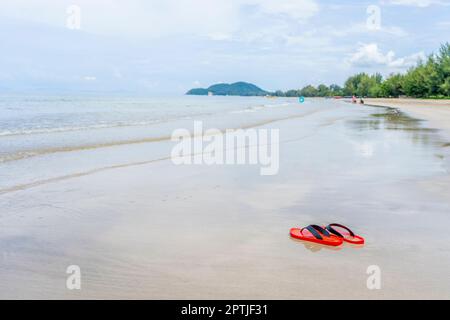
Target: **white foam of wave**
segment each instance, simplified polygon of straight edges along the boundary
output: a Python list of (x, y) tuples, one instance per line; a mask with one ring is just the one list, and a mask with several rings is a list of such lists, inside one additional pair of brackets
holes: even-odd
[[(90, 125), (80, 126), (73, 126), (51, 127), (37, 127), (29, 129), (6, 130), (0, 131), (0, 137), (16, 136), (23, 135), (43, 134), (52, 133), (60, 133), (76, 131), (83, 131), (101, 129), (115, 128), (126, 127), (141, 127), (154, 125), (169, 122), (171, 121), (191, 119), (191, 115), (187, 116), (177, 117), (172, 118), (144, 121), (121, 122), (109, 123), (99, 123)], [(203, 113), (205, 114), (199, 114), (202, 116), (209, 115), (211, 114)]]
[(230, 113), (233, 114), (252, 113), (268, 108), (277, 108), (284, 107), (292, 105), (292, 103), (286, 102), (287, 103), (269, 104), (265, 104), (260, 106), (256, 106), (245, 108), (247, 109), (231, 111)]

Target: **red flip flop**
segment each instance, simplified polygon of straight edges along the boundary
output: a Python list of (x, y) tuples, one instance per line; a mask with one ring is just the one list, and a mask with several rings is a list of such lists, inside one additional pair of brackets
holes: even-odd
[(324, 245), (333, 246), (338, 246), (343, 243), (343, 239), (334, 235), (329, 233), (328, 231), (321, 227), (316, 225), (310, 225), (302, 229), (296, 228), (292, 228), (290, 231), (291, 238), (292, 237), (300, 240), (312, 242)]
[(334, 224), (329, 224), (325, 229), (334, 235), (349, 243), (356, 244), (364, 244), (365, 241), (363, 237), (354, 234), (354, 232), (344, 225), (333, 223)]

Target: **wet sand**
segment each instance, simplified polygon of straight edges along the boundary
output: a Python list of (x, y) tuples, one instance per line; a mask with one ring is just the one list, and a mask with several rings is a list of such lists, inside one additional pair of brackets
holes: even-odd
[(450, 100), (441, 100), (419, 99), (366, 99), (366, 104), (377, 106), (386, 106), (399, 109), (411, 115), (411, 116), (429, 121), (431, 126), (433, 126), (444, 131), (447, 136), (450, 137)]
[[(264, 124), (261, 128), (280, 128), (280, 173), (274, 176), (260, 176), (258, 166), (214, 166), (196, 165), (176, 166), (169, 160), (143, 161), (8, 191), (0, 195), (0, 298), (100, 299), (107, 298), (164, 299), (382, 299), (450, 299), (450, 212), (449, 181), (450, 155), (441, 131), (429, 127), (426, 123), (388, 109), (346, 104), (342, 102), (318, 100), (304, 108), (321, 108), (321, 112)], [(288, 235), (290, 227), (338, 222), (348, 225), (366, 238), (366, 245), (359, 247), (348, 245), (334, 249), (293, 240)], [(82, 273), (82, 290), (73, 292), (65, 288), (68, 265), (79, 265)], [(381, 290), (367, 289), (367, 267), (377, 265), (381, 270)], [(126, 154), (131, 158), (143, 152), (145, 144), (131, 146), (123, 145), (108, 149), (111, 154)], [(88, 149), (89, 154), (67, 154), (76, 160), (103, 157), (103, 153)]]

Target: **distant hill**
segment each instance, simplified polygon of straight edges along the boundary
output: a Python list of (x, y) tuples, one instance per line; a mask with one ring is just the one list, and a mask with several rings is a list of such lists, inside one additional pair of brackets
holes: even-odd
[(207, 88), (195, 88), (190, 90), (185, 94), (190, 95), (207, 95), (211, 92), (214, 95), (227, 96), (225, 95), (234, 96), (264, 96), (270, 93), (250, 83), (242, 82), (235, 82), (237, 83), (230, 84), (222, 83), (213, 85)]

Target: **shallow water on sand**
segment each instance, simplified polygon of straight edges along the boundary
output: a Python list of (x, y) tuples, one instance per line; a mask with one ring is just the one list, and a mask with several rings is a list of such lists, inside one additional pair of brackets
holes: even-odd
[[(1, 117), (0, 210), (0, 298), (288, 298), (450, 298), (450, 236), (446, 229), (450, 222), (449, 171), (449, 150), (439, 133), (424, 122), (391, 109), (357, 106), (337, 101), (317, 99), (300, 104), (294, 99), (184, 97), (168, 99), (115, 100), (49, 99), (2, 102), (0, 109), (13, 108)], [(278, 175), (261, 177), (258, 165), (196, 165), (176, 166), (167, 158), (174, 143), (167, 139), (174, 128), (193, 129), (193, 120), (203, 120), (205, 128), (272, 128), (280, 130), (280, 169)], [(367, 239), (364, 247), (345, 245), (337, 250), (289, 239), (290, 227), (339, 222), (348, 225)], [(82, 290), (73, 292), (65, 289), (68, 265), (79, 265), (82, 271)], [(367, 289), (367, 267), (378, 265), (381, 271), (381, 290)], [(11, 118), (22, 126), (10, 124)], [(45, 125), (37, 125), (49, 116)]]

